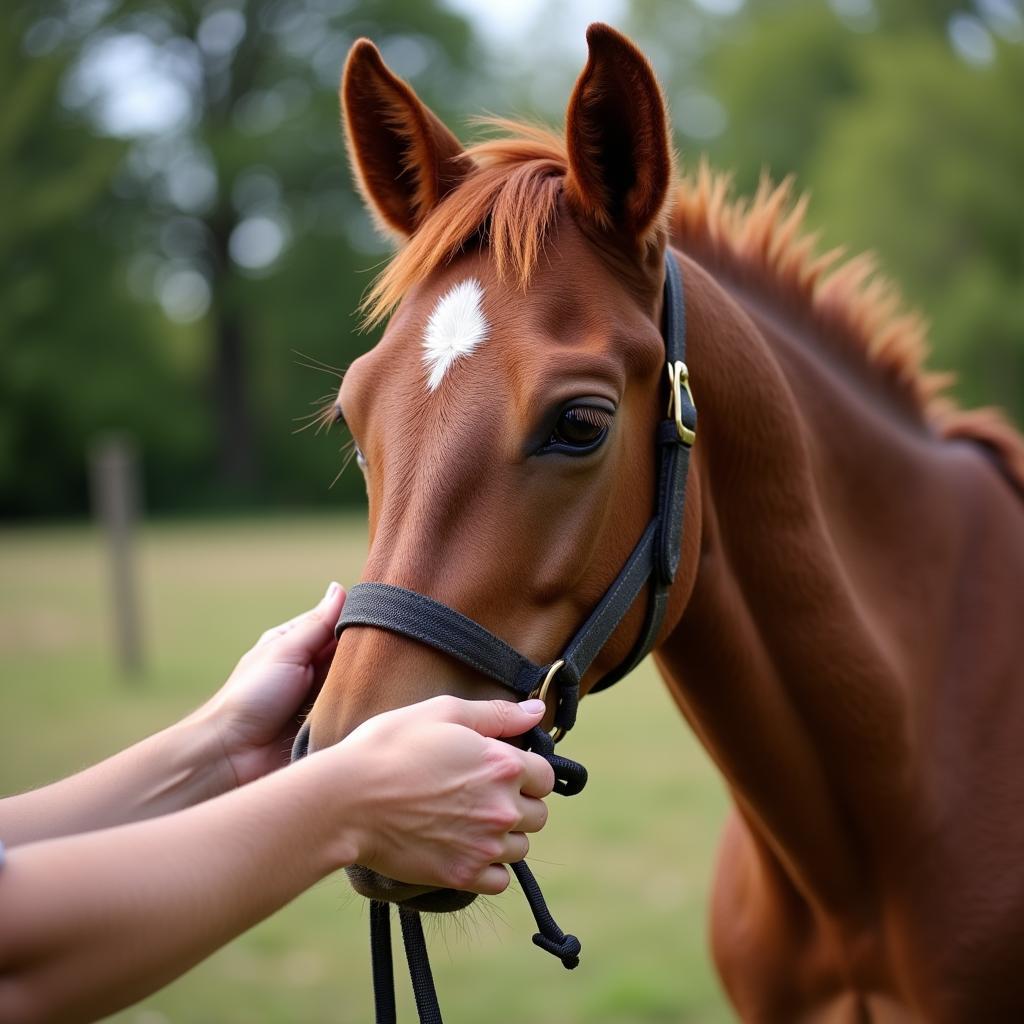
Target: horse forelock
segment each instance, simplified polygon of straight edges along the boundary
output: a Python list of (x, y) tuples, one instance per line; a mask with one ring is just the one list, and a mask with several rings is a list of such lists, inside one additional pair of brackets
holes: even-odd
[(366, 326), (372, 326), (386, 318), (408, 291), (477, 240), (488, 244), (500, 278), (514, 287), (526, 289), (552, 227), (568, 164), (564, 143), (552, 132), (540, 126), (483, 118), (481, 124), (510, 131), (509, 137), (489, 139), (466, 149), (476, 168), (461, 185), (433, 209), (417, 232), (408, 240), (373, 284), (362, 305)]

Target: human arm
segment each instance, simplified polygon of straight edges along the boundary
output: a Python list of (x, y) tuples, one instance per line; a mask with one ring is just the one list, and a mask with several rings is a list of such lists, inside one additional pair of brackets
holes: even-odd
[(207, 703), (180, 722), (83, 771), (56, 783), (0, 801), (0, 837), (8, 846), (104, 828), (163, 815), (188, 807), (259, 777), (285, 764), (300, 712), (322, 679), (334, 650), (333, 628), (345, 600), (344, 590), (333, 582), (321, 602), (311, 610), (267, 631), (241, 659), (226, 683)]
[(170, 813), (218, 795), (233, 785), (233, 778), (223, 759), (217, 734), (205, 722), (186, 719), (79, 773), (38, 789), (0, 800), (0, 838), (9, 846), (100, 829)]
[[(371, 719), (343, 741), (261, 780), (175, 814), (85, 834), (46, 840), (10, 849), (0, 879), (0, 1022), (86, 1021), (133, 1002), (164, 984), (334, 870), (357, 861), (403, 881), (495, 893), (507, 886), (507, 870), (495, 864), (522, 858), (529, 846), (523, 833), (541, 829), (547, 816), (541, 799), (554, 785), (550, 767), (540, 758), (491, 737), (519, 735), (540, 720), (543, 706), (440, 698)], [(408, 772), (410, 757), (420, 770)]]

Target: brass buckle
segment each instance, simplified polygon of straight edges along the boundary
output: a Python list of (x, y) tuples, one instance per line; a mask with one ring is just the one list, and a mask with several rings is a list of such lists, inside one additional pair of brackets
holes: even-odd
[[(561, 658), (552, 664), (541, 684), (530, 693), (529, 699), (537, 698), (545, 702), (552, 682), (557, 674), (566, 662)], [(565, 735), (565, 729), (557, 726), (551, 730), (549, 734), (555, 743), (559, 742)]]
[(685, 391), (691, 405), (695, 407), (692, 392), (690, 388), (688, 369), (683, 361), (677, 360), (667, 364), (667, 369), (670, 387), (668, 415), (674, 418), (678, 437), (680, 442), (689, 447), (694, 444), (696, 437), (695, 431), (687, 427), (682, 421), (682, 392)]

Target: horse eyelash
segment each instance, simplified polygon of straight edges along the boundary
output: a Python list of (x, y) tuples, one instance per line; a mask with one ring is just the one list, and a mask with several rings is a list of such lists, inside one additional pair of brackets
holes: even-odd
[(597, 427), (607, 427), (613, 418), (613, 414), (608, 410), (591, 406), (573, 406), (566, 410), (565, 414), (570, 415), (590, 425)]

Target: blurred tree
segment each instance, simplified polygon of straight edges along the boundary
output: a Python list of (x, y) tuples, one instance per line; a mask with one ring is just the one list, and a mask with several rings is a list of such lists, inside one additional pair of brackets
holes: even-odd
[(931, 319), (938, 365), (956, 367), (961, 375), (960, 394), (969, 404), (1000, 403), (1024, 424), (1024, 201), (1024, 133), (1020, 129), (1020, 105), (1024, 92), (1024, 46), (995, 43), (990, 61), (978, 67), (955, 57), (944, 39), (923, 33), (880, 39), (856, 59), (857, 91), (826, 125), (809, 177), (815, 192), (815, 215), (830, 241), (880, 252), (887, 270)]
[[(218, 481), (222, 490), (251, 494), (260, 472), (260, 452), (270, 464), (273, 487), (282, 488), (282, 458), (265, 425), (287, 423), (292, 392), (282, 369), (289, 347), (321, 351), (339, 314), (350, 312), (367, 278), (353, 273), (370, 256), (379, 260), (381, 245), (373, 239), (350, 187), (339, 140), (336, 86), (347, 49), (358, 35), (372, 35), (396, 69), (437, 101), (448, 95), (471, 66), (471, 37), (465, 22), (430, 0), (368, 0), (356, 5), (288, 0), (252, 0), (244, 4), (208, 0), (135, 0), (124, 5), (85, 55), (80, 79), (97, 122), (116, 132), (118, 111), (102, 88), (88, 96), (89, 67), (131, 47), (165, 69), (183, 96), (180, 115), (150, 144), (138, 141), (139, 158), (129, 164), (124, 189), (142, 193), (146, 215), (127, 226), (152, 257), (154, 285), (172, 316), (201, 319), (210, 342), (209, 392), (216, 431)], [(327, 360), (347, 362), (352, 346)]]
[[(292, 349), (341, 368), (373, 342), (352, 330), (358, 298), (386, 253), (351, 186), (338, 129), (336, 85), (346, 51), (357, 34), (374, 37), (389, 60), (451, 124), (482, 109), (560, 116), (583, 57), (582, 32), (567, 32), (577, 9), (545, 7), (524, 41), (493, 38), (486, 62), (466, 22), (436, 0), (12, 0), (0, 25), (0, 74), (7, 96), (0, 118), (0, 176), (9, 198), (0, 233), (0, 513), (72, 512), (84, 508), (84, 447), (101, 429), (128, 429), (142, 442), (151, 506), (167, 508), (252, 498), (277, 502), (364, 500), (358, 473), (346, 473), (332, 493), (324, 447), (290, 435), (287, 428), (315, 394), (335, 390), (338, 378), (327, 371), (319, 387)], [(934, 321), (940, 363), (961, 369), (967, 400), (997, 399), (1024, 416), (1022, 307), (1022, 134), (1018, 131), (1024, 26), (1019, 0), (908, 0), (898, 5), (861, 0), (692, 0), (668, 10), (660, 0), (633, 0), (620, 23), (652, 57), (668, 93), (684, 165), (692, 166), (703, 149), (747, 191), (765, 166), (777, 177), (791, 172), (816, 195), (810, 211), (829, 241), (878, 250), (882, 264)]]
[(63, 111), (57, 99), (69, 57), (55, 50), (55, 25), (37, 22), (29, 4), (21, 3), (0, 20), (0, 78), (6, 99), (0, 117), (0, 187), (7, 198), (0, 224), (0, 510), (7, 515), (85, 507), (85, 448), (91, 435), (128, 424), (174, 472), (169, 433), (153, 413), (152, 400), (137, 387), (140, 379), (163, 380), (164, 394), (173, 395), (179, 385), (172, 368), (163, 363), (159, 348), (143, 340), (159, 328), (157, 319), (129, 299), (113, 270), (117, 254), (109, 240), (100, 201), (125, 150), (120, 142), (98, 139)]
[(716, 164), (735, 173), (738, 191), (752, 192), (764, 170), (778, 180), (790, 173), (806, 184), (808, 169), (818, 150), (823, 129), (834, 114), (835, 105), (857, 89), (853, 65), (859, 47), (871, 45), (873, 36), (848, 31), (824, 4), (787, 5), (782, 11), (776, 3), (759, 15), (751, 11), (732, 38), (708, 56), (710, 87), (729, 113), (730, 127), (710, 147)]
[[(452, 98), (469, 103), (476, 51), (467, 23), (434, 0), (374, 0), (345, 4), (324, 0), (122, 0), (21, 0), (3, 27), (9, 102), (0, 129), (4, 175), (24, 214), (0, 238), (28, 266), (28, 251), (35, 252), (51, 288), (43, 295), (41, 278), (4, 265), (0, 294), (34, 299), (48, 323), (45, 335), (29, 350), (24, 324), (3, 323), (4, 333), (19, 334), (48, 386), (47, 401), (24, 399), (0, 424), (0, 459), (28, 497), (3, 511), (80, 509), (85, 497), (81, 487), (52, 494), (23, 486), (36, 470), (29, 453), (12, 437), (57, 435), (67, 442), (68, 462), (58, 474), (80, 479), (82, 437), (105, 425), (142, 433), (152, 502), (159, 507), (258, 497), (305, 503), (326, 498), (332, 474), (319, 447), (296, 441), (286, 427), (309, 406), (314, 377), (298, 364), (293, 349), (342, 367), (371, 342), (351, 332), (348, 318), (385, 251), (352, 188), (339, 132), (337, 83), (348, 47), (359, 34), (374, 37), (391, 65), (444, 114), (452, 116)], [(362, 481), (352, 472), (333, 497), (362, 498)], [(163, 447), (153, 449), (146, 419), (165, 422)], [(66, 410), (83, 405), (77, 436)], [(90, 371), (67, 377), (62, 370), (85, 361)], [(338, 377), (327, 374), (319, 391), (335, 391)], [(49, 210), (49, 234), (32, 210)], [(25, 374), (2, 374), (7, 391)], [(95, 323), (96, 340), (81, 328)], [(128, 338), (135, 354), (122, 359)]]

